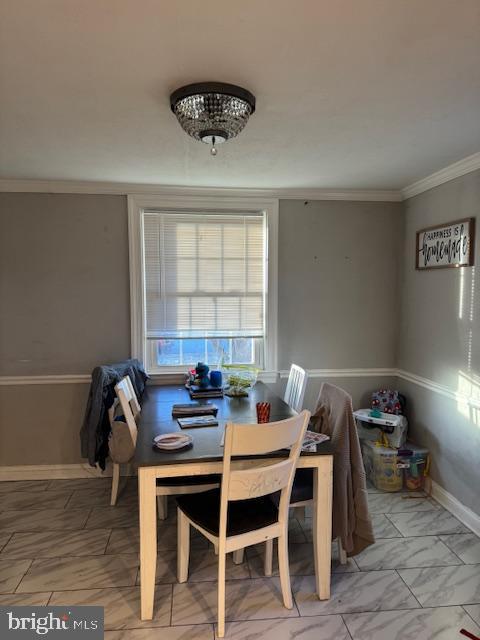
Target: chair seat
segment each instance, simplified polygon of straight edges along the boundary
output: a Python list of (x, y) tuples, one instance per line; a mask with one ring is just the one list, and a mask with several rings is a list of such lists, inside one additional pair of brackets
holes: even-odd
[(313, 469), (303, 468), (305, 469), (297, 469), (296, 471), (291, 495), (290, 504), (295, 504), (295, 503), (313, 499)]
[(191, 476), (181, 477), (157, 478), (156, 483), (157, 486), (166, 486), (170, 487), (179, 486), (197, 486), (213, 484), (220, 484), (221, 480), (221, 474), (212, 474), (210, 475)]
[[(278, 509), (267, 496), (256, 498), (229, 502), (227, 521), (227, 537), (238, 535), (265, 527), (278, 521)], [(218, 536), (219, 530), (220, 508), (220, 489), (214, 489), (198, 495), (183, 495), (176, 498), (178, 506), (188, 518), (211, 534)]]
[[(313, 469), (303, 468), (305, 469), (297, 469), (295, 475), (294, 481), (291, 494), (290, 503), (292, 506), (296, 503), (314, 499), (313, 498)], [(271, 495), (271, 499), (276, 506), (278, 507), (280, 499), (280, 492), (277, 492)]]

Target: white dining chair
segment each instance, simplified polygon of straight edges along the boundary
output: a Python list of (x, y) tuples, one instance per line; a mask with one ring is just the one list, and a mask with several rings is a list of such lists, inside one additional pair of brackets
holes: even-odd
[[(168, 496), (172, 495), (201, 493), (219, 487), (220, 480), (219, 476), (193, 476), (164, 479), (158, 477), (156, 489), (158, 518), (164, 520), (168, 517)], [(141, 409), (130, 379), (127, 375), (114, 388), (126, 423), (131, 437), (134, 449), (136, 443), (138, 430), (136, 421)], [(111, 505), (116, 505), (120, 473), (120, 465), (114, 464)]]
[[(113, 429), (113, 423), (117, 417), (117, 412), (121, 409), (123, 419), (127, 426), (130, 436), (133, 450), (136, 444), (137, 432), (136, 420), (141, 410), (140, 405), (129, 376), (125, 376), (115, 387), (116, 397), (112, 406), (109, 410), (109, 417), (111, 426)], [(112, 484), (110, 505), (114, 506), (117, 500), (120, 481), (121, 469), (121, 464), (112, 460)]]
[[(178, 512), (177, 578), (180, 583), (187, 582), (188, 576), (190, 537), (190, 527), (194, 528), (212, 542), (218, 553), (218, 636), (223, 638), (225, 631), (225, 585), (226, 555), (249, 546), (277, 538), (281, 588), (284, 606), (290, 610), (293, 606), (290, 581), (288, 551), (288, 528), (290, 495), (296, 466), (310, 415), (307, 410), (289, 419), (264, 425), (239, 425), (230, 423), (226, 425), (221, 489), (210, 491), (199, 496), (182, 496), (177, 498)], [(264, 455), (291, 446), (288, 457), (279, 459), (266, 466), (260, 464), (241, 469), (232, 469), (231, 462), (233, 456)], [(280, 492), (280, 499), (277, 507), (271, 495)]]
[(295, 364), (292, 364), (290, 370), (285, 392), (284, 396), (284, 400), (290, 407), (292, 409), (298, 413), (303, 409), (303, 403), (308, 377), (306, 371), (302, 368)]

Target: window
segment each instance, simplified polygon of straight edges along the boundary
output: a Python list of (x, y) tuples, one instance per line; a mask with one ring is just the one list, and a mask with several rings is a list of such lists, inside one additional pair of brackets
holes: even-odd
[(163, 200), (147, 197), (135, 198), (129, 197), (132, 312), (132, 353), (142, 359), (151, 374), (186, 370), (200, 360), (215, 368), (222, 363), (253, 364), (264, 370), (275, 369), (276, 305), (276, 252), (272, 248), (272, 240), (276, 240), (276, 209), (269, 200), (254, 208), (251, 201), (209, 201), (208, 208), (204, 199), (182, 198)]

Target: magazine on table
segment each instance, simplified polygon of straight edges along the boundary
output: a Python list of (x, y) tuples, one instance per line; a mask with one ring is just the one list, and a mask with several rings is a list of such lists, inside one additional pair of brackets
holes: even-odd
[(216, 405), (206, 402), (208, 403), (190, 402), (192, 403), (178, 404), (174, 404), (172, 407), (172, 417), (185, 417), (205, 415), (216, 415), (218, 411), (218, 407)]
[(204, 415), (206, 416), (199, 415), (201, 416), (177, 418), (177, 421), (182, 429), (188, 428), (218, 426), (218, 421), (216, 417), (212, 415)]
[(328, 435), (318, 433), (307, 430), (305, 434), (302, 446), (301, 451), (306, 452), (316, 452), (317, 445), (330, 439)]

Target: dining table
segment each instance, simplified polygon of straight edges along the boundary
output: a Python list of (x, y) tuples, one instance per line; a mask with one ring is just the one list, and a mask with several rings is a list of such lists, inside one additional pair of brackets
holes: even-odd
[[(148, 385), (142, 399), (134, 461), (138, 472), (139, 506), (141, 620), (153, 619), (157, 550), (157, 526), (156, 483), (159, 478), (221, 474), (223, 465), (223, 436), (226, 423), (253, 424), (257, 422), (256, 403), (261, 402), (270, 402), (270, 422), (284, 420), (297, 414), (286, 403), (265, 384), (259, 381), (248, 391), (248, 397), (232, 397), (208, 398), (218, 409), (217, 416), (218, 426), (212, 426), (182, 430), (176, 419), (172, 417), (172, 405), (191, 402), (189, 393), (184, 385)], [(316, 580), (316, 592), (320, 600), (327, 600), (330, 596), (332, 526), (333, 447), (328, 440), (316, 445), (313, 451), (302, 451), (296, 467), (313, 469), (313, 503), (312, 514), (313, 556)], [(187, 450), (163, 451), (154, 446), (154, 439), (157, 435), (185, 431), (192, 436), (193, 444)], [(281, 450), (261, 455), (236, 458), (232, 461), (232, 468), (247, 468), (254, 465), (271, 463), (280, 457), (287, 457), (288, 451)]]

